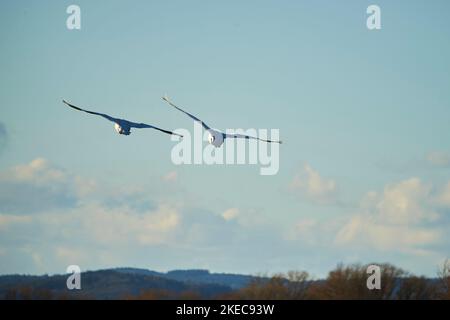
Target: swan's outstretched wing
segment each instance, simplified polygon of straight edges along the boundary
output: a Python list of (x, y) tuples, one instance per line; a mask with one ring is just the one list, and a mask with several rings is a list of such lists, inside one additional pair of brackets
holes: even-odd
[(263, 139), (256, 137), (240, 134), (224, 134), (224, 138), (237, 138), (250, 139), (254, 139), (265, 142), (272, 143), (277, 143), (282, 144), (282, 141), (278, 140), (269, 140)]
[(167, 134), (175, 135), (180, 137), (183, 138), (183, 136), (179, 134), (175, 133), (171, 131), (166, 130), (150, 125), (143, 123), (136, 123), (128, 121), (126, 121), (130, 128), (149, 128), (158, 130)]
[(82, 111), (91, 114), (97, 115), (102, 117), (110, 121), (117, 123), (120, 120), (105, 114), (95, 112), (82, 109), (71, 104), (64, 100), (63, 99), (63, 103), (64, 103), (70, 107), (79, 111)]
[(161, 98), (168, 103), (170, 105), (175, 108), (184, 113), (194, 120), (200, 122), (205, 129), (205, 130), (209, 130), (210, 128), (209, 126), (204, 123), (204, 122), (193, 115), (183, 110), (174, 104), (169, 100), (167, 96), (165, 96)]

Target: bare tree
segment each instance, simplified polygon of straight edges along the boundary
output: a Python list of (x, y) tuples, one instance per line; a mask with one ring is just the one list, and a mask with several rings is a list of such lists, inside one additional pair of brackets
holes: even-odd
[(288, 281), (287, 285), (288, 287), (289, 299), (302, 300), (308, 298), (308, 291), (310, 287), (312, 282), (308, 273), (304, 271), (289, 271), (286, 277)]
[(229, 299), (260, 300), (292, 300), (307, 299), (308, 289), (311, 282), (309, 279), (309, 273), (302, 271), (290, 271), (286, 274), (281, 273), (272, 275), (270, 278), (266, 276), (261, 276), (256, 277), (245, 287), (233, 293), (221, 297), (223, 298)]
[(367, 269), (368, 265), (355, 264), (347, 266), (340, 264), (330, 272), (327, 278), (323, 283), (319, 283), (312, 286), (310, 292), (310, 298), (315, 299), (343, 299), (347, 300), (354, 299), (392, 299), (398, 286), (399, 279), (406, 274), (403, 270), (389, 264), (379, 264), (381, 271), (381, 289), (368, 290), (367, 285), (367, 277), (368, 279)]
[(429, 279), (423, 277), (411, 276), (402, 280), (397, 293), (395, 294), (396, 299), (403, 300), (431, 300), (437, 298), (437, 289), (436, 284)]
[(450, 260), (446, 259), (443, 264), (441, 268), (438, 270), (439, 286), (440, 287), (439, 298), (443, 299), (450, 300)]

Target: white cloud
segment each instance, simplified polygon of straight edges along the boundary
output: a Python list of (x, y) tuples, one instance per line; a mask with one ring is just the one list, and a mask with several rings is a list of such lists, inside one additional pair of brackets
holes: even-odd
[(336, 240), (338, 244), (356, 244), (360, 246), (367, 246), (367, 248), (375, 248), (380, 250), (399, 251), (409, 253), (415, 253), (423, 251), (422, 247), (426, 247), (428, 245), (437, 243), (442, 237), (441, 231), (437, 229), (418, 226), (398, 225), (394, 225), (386, 224), (377, 217), (370, 217), (363, 215), (357, 215), (352, 217), (348, 223), (341, 229), (337, 235)]
[(26, 183), (37, 186), (44, 186), (48, 188), (61, 189), (62, 187), (67, 190), (68, 189), (78, 196), (87, 194), (95, 190), (96, 185), (94, 179), (88, 179), (68, 173), (68, 172), (51, 164), (47, 159), (41, 158), (36, 158), (28, 164), (16, 166), (5, 173), (4, 177), (13, 181)]
[(303, 234), (308, 232), (313, 228), (317, 226), (318, 222), (317, 220), (309, 218), (307, 218), (299, 221), (295, 226), (296, 230), (301, 233)]
[(85, 196), (91, 193), (95, 190), (95, 182), (91, 179), (86, 179), (70, 174), (64, 170), (53, 165), (43, 158), (37, 158), (26, 164), (16, 166), (0, 172), (0, 213), (16, 213), (25, 214), (35, 212), (43, 212), (55, 209), (68, 208), (76, 206), (80, 197)]
[(40, 184), (53, 183), (65, 182), (67, 180), (67, 176), (62, 170), (52, 167), (46, 159), (42, 158), (36, 158), (28, 164), (24, 165), (19, 165), (13, 168), (8, 172), (6, 176), (12, 179)]
[(430, 206), (431, 202), (431, 186), (425, 185), (417, 178), (412, 178), (396, 184), (386, 186), (384, 192), (376, 206), (381, 219), (387, 223), (396, 224), (414, 224), (426, 220), (431, 221), (437, 218), (437, 214), (431, 210)]
[[(179, 226), (180, 220), (179, 210), (164, 203), (153, 205), (153, 200), (138, 192), (119, 192), (124, 199), (120, 199), (114, 191), (108, 195), (109, 190), (99, 190), (95, 181), (76, 176), (49, 163), (46, 159), (38, 158), (27, 164), (13, 167), (0, 173), (0, 228), (4, 230), (28, 223), (33, 220), (37, 231), (41, 231), (47, 236), (68, 239), (72, 237), (81, 237), (102, 244), (126, 242), (133, 244), (148, 245), (163, 243), (168, 239), (167, 235)], [(95, 198), (91, 195), (95, 191)]]
[(430, 152), (427, 156), (427, 161), (432, 165), (442, 167), (449, 167), (450, 165), (450, 153), (446, 152), (438, 151), (433, 151), (435, 152)]
[(235, 219), (239, 214), (239, 209), (237, 208), (229, 208), (222, 213), (222, 217), (227, 221)]
[(5, 229), (13, 225), (31, 223), (32, 221), (32, 217), (28, 216), (20, 216), (4, 214), (0, 214), (0, 230)]
[(303, 218), (295, 223), (287, 229), (289, 230), (284, 235), (284, 239), (289, 241), (293, 241), (300, 240), (307, 243), (312, 244), (316, 244), (318, 239), (317, 235), (322, 227), (322, 224), (318, 220), (310, 218)]
[(340, 245), (354, 245), (383, 250), (397, 251), (411, 253), (423, 253), (427, 251), (423, 248), (439, 243), (443, 236), (442, 231), (437, 222), (440, 216), (434, 209), (431, 187), (422, 183), (418, 178), (412, 178), (395, 184), (387, 185), (382, 193), (369, 192), (364, 198), (361, 203), (360, 213), (352, 216), (336, 235), (336, 243)]
[(439, 204), (446, 207), (450, 207), (450, 183), (449, 181), (438, 196), (437, 199), (438, 204)]
[(162, 177), (163, 181), (168, 182), (176, 182), (178, 179), (178, 175), (176, 171), (171, 171)]
[(411, 178), (395, 183), (386, 185), (381, 192), (367, 192), (362, 198), (359, 205), (354, 214), (338, 215), (326, 219), (318, 217), (311, 218), (306, 216), (294, 223), (285, 231), (285, 239), (295, 243), (306, 244), (315, 250), (325, 250), (329, 248), (340, 257), (350, 257), (350, 251), (354, 256), (354, 262), (360, 260), (363, 256), (369, 259), (376, 257), (393, 257), (410, 261), (420, 261), (417, 257), (425, 257), (433, 263), (447, 254), (446, 249), (450, 243), (446, 236), (450, 227), (447, 212), (450, 202), (450, 182), (443, 188), (424, 183), (419, 178)]
[(85, 231), (85, 235), (91, 237), (96, 244), (127, 244), (151, 245), (164, 243), (169, 240), (172, 233), (178, 226), (180, 222), (180, 217), (177, 210), (167, 205), (161, 204), (157, 209), (144, 212), (138, 212), (129, 207), (109, 208), (94, 204), (91, 204), (76, 210), (75, 217), (81, 223), (81, 228)]
[(335, 181), (331, 179), (324, 178), (308, 164), (305, 164), (303, 171), (300, 173), (295, 175), (292, 181), (289, 186), (289, 189), (293, 192), (299, 193), (302, 196), (317, 204), (331, 204), (336, 202), (337, 187)]

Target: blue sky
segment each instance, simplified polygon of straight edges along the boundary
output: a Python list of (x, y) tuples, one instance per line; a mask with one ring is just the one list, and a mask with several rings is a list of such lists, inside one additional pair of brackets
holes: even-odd
[[(450, 115), (450, 28), (447, 15), (450, 4), (446, 1), (343, 1), (214, 1), (101, 1), (5, 1), (0, 4), (0, 89), (0, 273), (63, 273), (68, 264), (78, 264), (83, 270), (115, 266), (133, 266), (161, 270), (180, 268), (207, 268), (214, 271), (252, 273), (304, 269), (320, 277), (340, 262), (390, 262), (418, 274), (434, 275), (438, 264), (450, 255), (450, 149), (449, 131)], [(109, 122), (70, 110), (61, 103), (62, 97), (86, 108), (171, 129), (193, 127), (187, 117), (167, 107), (160, 98), (166, 92), (175, 101), (217, 128), (278, 128), (284, 143), (280, 148), (280, 172), (275, 176), (260, 176), (258, 166), (175, 166), (169, 156), (174, 143), (166, 135), (143, 130), (126, 137), (118, 136)], [(375, 3), (382, 9), (382, 30), (370, 32), (366, 27), (366, 6)], [(71, 4), (80, 5), (82, 30), (66, 29), (66, 8)]]

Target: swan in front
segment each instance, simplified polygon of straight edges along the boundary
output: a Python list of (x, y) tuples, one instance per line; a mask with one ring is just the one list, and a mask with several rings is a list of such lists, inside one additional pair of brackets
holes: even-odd
[(282, 141), (276, 140), (268, 140), (260, 138), (242, 134), (229, 134), (225, 133), (212, 129), (201, 120), (193, 115), (185, 111), (177, 106), (171, 102), (167, 96), (161, 98), (171, 106), (182, 112), (191, 118), (195, 121), (200, 122), (203, 127), (208, 133), (208, 142), (212, 145), (218, 148), (224, 143), (225, 139), (230, 138), (256, 139), (257, 140), (270, 143), (278, 143), (281, 145)]

